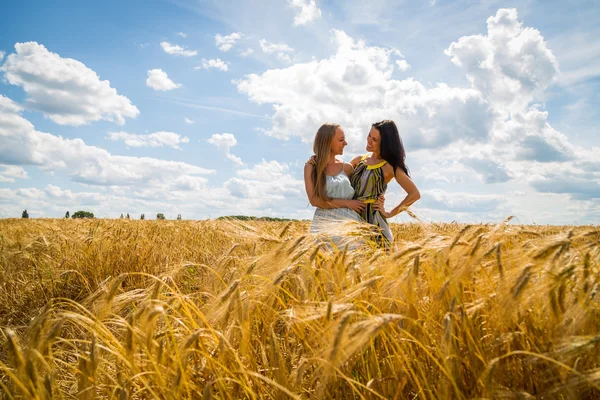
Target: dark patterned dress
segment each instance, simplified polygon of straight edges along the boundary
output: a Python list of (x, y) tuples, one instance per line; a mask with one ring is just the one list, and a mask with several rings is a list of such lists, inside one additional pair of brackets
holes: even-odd
[(393, 240), (393, 236), (386, 219), (381, 213), (373, 208), (373, 203), (375, 203), (380, 195), (384, 194), (387, 188), (384, 175), (383, 166), (387, 163), (384, 161), (375, 165), (368, 165), (366, 160), (368, 155), (364, 155), (357, 165), (351, 178), (351, 182), (354, 189), (354, 199), (364, 201), (366, 204), (365, 210), (361, 213), (361, 218), (367, 222), (381, 228), (381, 236), (379, 239), (387, 249)]

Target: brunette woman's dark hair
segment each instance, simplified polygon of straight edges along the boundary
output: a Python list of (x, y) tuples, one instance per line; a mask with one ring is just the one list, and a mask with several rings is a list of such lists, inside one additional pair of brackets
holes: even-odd
[(406, 153), (396, 125), (392, 120), (383, 120), (372, 125), (372, 127), (378, 130), (381, 136), (380, 143), (380, 153), (382, 158), (393, 167), (395, 175), (397, 168), (402, 170), (407, 176), (410, 176), (408, 168), (405, 163)]

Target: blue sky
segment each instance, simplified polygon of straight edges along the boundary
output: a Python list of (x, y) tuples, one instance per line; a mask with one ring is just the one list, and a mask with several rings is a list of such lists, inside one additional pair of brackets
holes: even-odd
[[(0, 217), (18, 217), (24, 208), (34, 217), (59, 217), (83, 208), (101, 217), (117, 217), (122, 213), (153, 218), (159, 211), (169, 218), (201, 219), (233, 214), (310, 218), (313, 212), (303, 191), (302, 163), (311, 153), (312, 139), (320, 123), (335, 122), (343, 125), (349, 143), (343, 159), (362, 153), (370, 123), (389, 118), (397, 122), (408, 152), (407, 163), (423, 197), (412, 209), (424, 221), (494, 222), (513, 214), (520, 223), (557, 224), (600, 223), (600, 139), (597, 134), (600, 104), (600, 7), (592, 1), (428, 1), (351, 0), (342, 2), (314, 0), (249, 1), (171, 1), (40, 2), (36, 1), (2, 2), (0, 10), (4, 22), (0, 27)], [(404, 195), (398, 185), (390, 185), (387, 207), (394, 207)], [(401, 214), (395, 222), (410, 220)]]

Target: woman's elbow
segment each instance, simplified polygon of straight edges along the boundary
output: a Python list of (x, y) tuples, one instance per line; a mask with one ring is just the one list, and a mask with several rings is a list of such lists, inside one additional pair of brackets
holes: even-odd
[(309, 200), (310, 205), (314, 207), (319, 207), (319, 203), (320, 203), (317, 199), (310, 197)]
[(421, 197), (420, 193), (417, 189), (413, 194), (413, 200), (414, 202), (418, 201)]

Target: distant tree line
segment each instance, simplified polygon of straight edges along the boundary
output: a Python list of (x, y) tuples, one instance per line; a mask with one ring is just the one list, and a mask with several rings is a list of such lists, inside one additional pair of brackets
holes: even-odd
[[(263, 217), (248, 216), (242, 215), (233, 215), (231, 216), (226, 216), (218, 217), (217, 220), (223, 220), (232, 219), (244, 221), (271, 221), (280, 222), (293, 221), (293, 219), (263, 216)], [(71, 215), (69, 211), (66, 212), (64, 218), (66, 219), (70, 218), (74, 219), (89, 218), (95, 218), (93, 212), (83, 211), (81, 210), (76, 212)], [(165, 220), (166, 218), (163, 213), (159, 213), (155, 216), (157, 220)], [(24, 210), (22, 213), (22, 218), (29, 218), (28, 210)], [(120, 214), (120, 219), (131, 219), (128, 212), (125, 217), (124, 214)], [(177, 220), (182, 220), (182, 214), (177, 214)], [(141, 214), (140, 220), (145, 220), (145, 214)]]
[(234, 215), (232, 216), (226, 216), (218, 217), (217, 220), (223, 220), (232, 219), (244, 221), (272, 221), (281, 222), (292, 221), (293, 219), (282, 218), (272, 217), (263, 216), (263, 217), (248, 216), (240, 215)]

